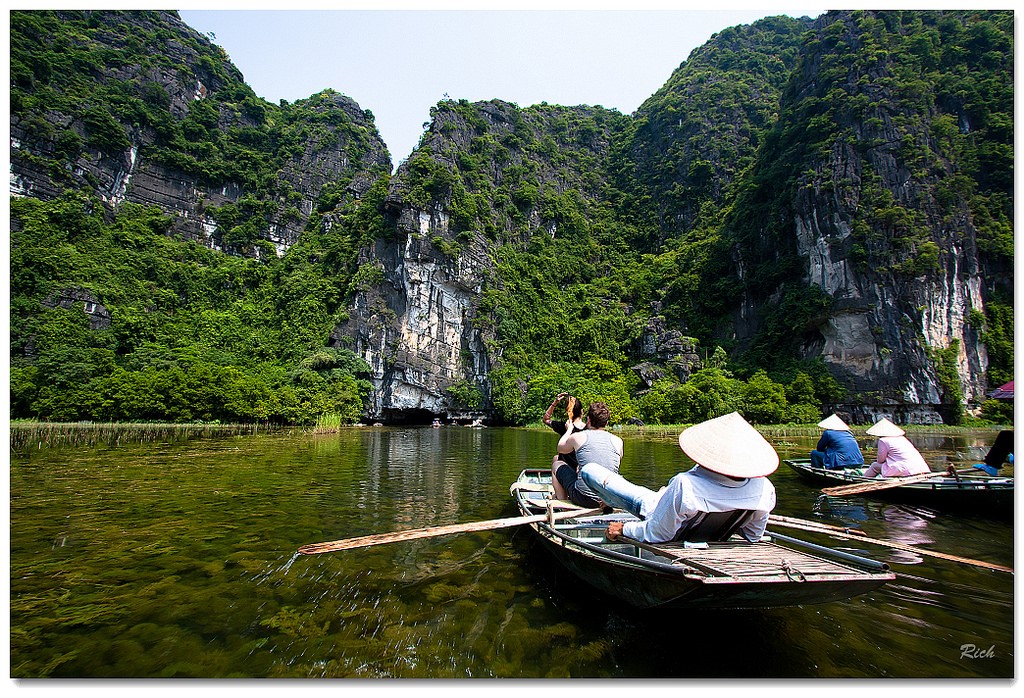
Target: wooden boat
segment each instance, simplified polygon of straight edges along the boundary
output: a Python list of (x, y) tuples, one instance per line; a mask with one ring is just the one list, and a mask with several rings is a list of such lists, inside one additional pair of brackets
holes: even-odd
[[(608, 541), (604, 534), (610, 520), (637, 520), (631, 513), (615, 510), (607, 514), (600, 513), (529, 524), (538, 538), (562, 565), (595, 588), (639, 608), (707, 608), (720, 609), (763, 608), (832, 602), (868, 592), (895, 578), (884, 563), (774, 533), (753, 544), (735, 536), (724, 542), (647, 544), (634, 541)], [(539, 515), (551, 510), (571, 508), (570, 504), (549, 499), (551, 480), (549, 470), (523, 469), (511, 490), (522, 516)]]
[[(1013, 478), (970, 475), (960, 477), (940, 476), (876, 491), (863, 492), (864, 496), (878, 497), (890, 501), (950, 512), (976, 514), (999, 519), (1012, 520), (1014, 508), (1014, 491)], [(859, 469), (849, 470), (830, 470), (814, 467), (809, 460), (796, 459), (783, 461), (805, 481), (813, 485), (826, 487), (877, 482), (876, 478), (862, 477)]]

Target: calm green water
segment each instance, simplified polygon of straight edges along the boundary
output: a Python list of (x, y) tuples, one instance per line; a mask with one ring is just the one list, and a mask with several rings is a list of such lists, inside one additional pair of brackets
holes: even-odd
[[(863, 552), (891, 563), (900, 577), (878, 591), (841, 603), (753, 612), (638, 612), (596, 596), (560, 570), (523, 529), (467, 534), (316, 556), (296, 556), (294, 550), (305, 543), (418, 527), (515, 515), (508, 488), (522, 467), (548, 465), (555, 441), (552, 433), (538, 430), (446, 428), (353, 428), (335, 436), (275, 435), (202, 440), (181, 444), (51, 450), (13, 457), (10, 468), (11, 677), (781, 677), (1013, 677), (1014, 653), (1013, 576), (876, 547)], [(778, 514), (860, 525), (869, 535), (1013, 566), (1013, 525), (979, 518), (958, 518), (857, 497), (824, 503), (784, 465), (772, 478), (779, 492)], [(658, 487), (687, 464), (672, 437), (627, 436), (623, 474), (637, 482)], [(973, 437), (912, 436), (936, 468), (982, 455), (994, 432)], [(772, 439), (783, 457), (804, 457), (812, 438)], [(963, 645), (978, 648), (966, 657)]]

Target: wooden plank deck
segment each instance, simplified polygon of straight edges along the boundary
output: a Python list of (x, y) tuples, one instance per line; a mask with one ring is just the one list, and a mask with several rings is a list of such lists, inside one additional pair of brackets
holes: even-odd
[(709, 543), (707, 549), (687, 548), (681, 543), (666, 543), (655, 546), (685, 564), (690, 564), (701, 569), (732, 579), (752, 579), (783, 576), (790, 579), (826, 576), (835, 577), (861, 576), (863, 572), (841, 563), (768, 542), (753, 544), (737, 541), (729, 541), (718, 543)]

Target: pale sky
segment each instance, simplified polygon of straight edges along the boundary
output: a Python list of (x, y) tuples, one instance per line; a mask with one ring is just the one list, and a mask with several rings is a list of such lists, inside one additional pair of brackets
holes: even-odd
[(330, 9), (262, 9), (255, 5), (223, 3), (179, 10), (183, 20), (198, 32), (215, 35), (214, 43), (222, 47), (257, 95), (271, 102), (297, 101), (329, 87), (355, 100), (364, 109), (370, 109), (396, 167), (417, 145), (432, 106), (445, 97), (475, 101), (499, 99), (525, 107), (542, 102), (567, 106), (600, 105), (629, 115), (663, 85), (688, 54), (722, 29), (773, 15), (817, 17), (827, 11), (824, 5), (778, 2), (751, 9), (726, 1), (713, 4), (721, 10), (661, 10), (665, 2), (600, 5), (566, 2), (533, 3), (523, 0), (510, 6), (527, 10), (490, 10), (488, 3), (420, 3), (426, 10), (384, 1), (372, 4), (385, 9)]

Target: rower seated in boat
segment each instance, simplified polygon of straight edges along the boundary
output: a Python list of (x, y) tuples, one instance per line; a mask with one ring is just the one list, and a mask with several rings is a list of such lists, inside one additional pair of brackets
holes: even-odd
[(863, 455), (850, 427), (835, 413), (817, 425), (824, 430), (814, 450), (810, 451), (810, 459), (813, 466), (830, 470), (837, 470), (863, 467), (864, 463)]
[(867, 434), (879, 437), (876, 461), (862, 473), (866, 477), (903, 477), (931, 472), (930, 468), (918, 450), (905, 436), (905, 431), (887, 419), (883, 418), (867, 430)]
[(1013, 430), (1001, 430), (997, 436), (993, 445), (987, 453), (983, 462), (975, 464), (973, 467), (984, 471), (989, 475), (994, 476), (998, 475), (998, 471), (1007, 460), (1012, 466), (1014, 460), (1013, 449)]
[(642, 520), (633, 522), (611, 522), (606, 532), (610, 541), (622, 536), (651, 543), (679, 540), (701, 542), (726, 539), (737, 531), (749, 542), (760, 541), (776, 501), (775, 488), (766, 477), (778, 468), (779, 458), (773, 447), (736, 412), (684, 429), (679, 438), (680, 448), (698, 464), (689, 470), (676, 475), (658, 492), (633, 484), (621, 476), (592, 463), (584, 464), (579, 475), (605, 503), (625, 509)]

